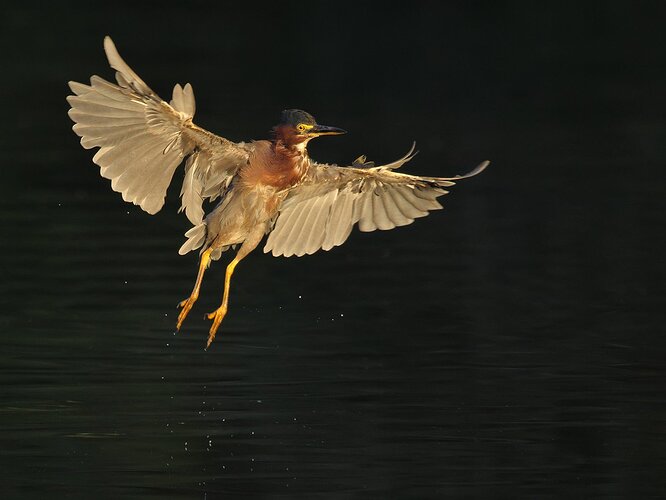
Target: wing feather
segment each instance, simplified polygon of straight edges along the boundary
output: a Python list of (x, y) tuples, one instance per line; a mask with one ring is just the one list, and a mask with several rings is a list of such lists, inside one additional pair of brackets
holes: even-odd
[(383, 230), (389, 230), (395, 228), (396, 226), (391, 220), (389, 216), (385, 201), (385, 191), (382, 186), (379, 186), (371, 196), (373, 202), (374, 222), (378, 229)]
[(387, 214), (396, 227), (407, 225), (413, 222), (401, 209), (396, 199), (395, 189), (386, 189), (386, 195), (384, 198), (384, 202), (387, 209)]
[(110, 38), (105, 37), (104, 47), (110, 66), (116, 70), (116, 85), (95, 75), (90, 78), (90, 85), (74, 82), (68, 82), (73, 94), (66, 98), (71, 106), (68, 114), (75, 123), (73, 130), (81, 139), (82, 146), (87, 149), (100, 147), (92, 159), (100, 168), (101, 175), (111, 180), (112, 188), (122, 194), (123, 199), (138, 205), (153, 215), (162, 208), (167, 190), (176, 169), (187, 156), (195, 159), (187, 162), (181, 194), (181, 208), (196, 226), (203, 221), (203, 198), (214, 199), (222, 194), (239, 168), (246, 163), (252, 146), (242, 143), (235, 143), (207, 131), (191, 123), (196, 107), (192, 86), (175, 84), (170, 104), (164, 101), (123, 61)]
[(286, 256), (310, 254), (320, 249), (328, 250), (345, 242), (349, 236), (353, 227), (357, 222), (360, 231), (388, 230), (411, 223), (417, 218), (427, 215), (429, 211), (443, 208), (436, 198), (449, 192), (442, 188), (454, 185), (455, 181), (476, 175), (487, 167), (488, 162), (484, 162), (467, 175), (450, 178), (424, 177), (393, 172), (414, 157), (414, 146), (408, 154), (394, 162), (383, 166), (366, 168), (344, 167), (312, 163), (305, 180), (290, 191), (281, 206), (279, 214), (263, 251), (278, 256)]
[(363, 232), (371, 232), (377, 229), (377, 228), (373, 220), (373, 211), (372, 196), (368, 196), (368, 193), (366, 193), (358, 199), (355, 205), (355, 212), (354, 219), (359, 221), (359, 230)]
[(317, 198), (318, 201), (315, 204), (316, 217), (312, 223), (307, 242), (304, 245), (304, 250), (306, 254), (313, 254), (322, 246), (326, 233), (326, 227), (332, 207), (338, 195), (338, 191), (331, 191), (322, 198)]
[(427, 211), (421, 210), (410, 201), (411, 197), (409, 188), (402, 186), (396, 186), (395, 188), (388, 191), (401, 211), (408, 219), (412, 220), (416, 218), (422, 217), (427, 215)]
[(340, 193), (336, 201), (332, 206), (324, 242), (323, 241), (322, 249), (327, 251), (334, 247), (342, 244), (348, 237), (351, 232), (353, 225), (352, 218), (354, 203), (354, 197), (348, 189), (343, 189)]
[(432, 200), (424, 198), (423, 196), (419, 196), (418, 189), (413, 187), (405, 186), (402, 192), (406, 199), (418, 210), (419, 210), (425, 214), (433, 208)]
[(305, 201), (305, 205), (298, 216), (293, 225), (285, 243), (286, 255), (287, 256), (297, 255), (302, 245), (301, 235), (308, 229), (308, 220), (312, 214), (312, 210), (313, 206), (316, 202), (316, 198), (311, 198)]
[[(276, 223), (276, 227), (284, 228), (289, 226), (292, 230), (295, 225), (293, 219), (300, 216), (302, 212), (298, 210), (293, 210), (284, 213), (284, 216), (280, 215), (280, 220)], [(288, 240), (290, 231), (286, 230), (281, 230), (277, 232), (271, 232), (268, 239), (274, 243), (277, 247), (283, 248)]]
[(181, 191), (181, 195), (182, 205), (179, 211), (185, 211), (188, 218), (190, 221), (203, 220), (204, 213), (202, 205), (203, 201), (204, 177), (199, 160), (203, 153), (199, 152), (195, 152), (187, 158), (185, 168), (185, 174)]

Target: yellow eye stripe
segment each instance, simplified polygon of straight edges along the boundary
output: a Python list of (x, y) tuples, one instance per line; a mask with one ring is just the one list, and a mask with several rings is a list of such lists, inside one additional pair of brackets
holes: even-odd
[(308, 130), (312, 129), (315, 126), (302, 123), (300, 124), (298, 124), (297, 129), (302, 132)]

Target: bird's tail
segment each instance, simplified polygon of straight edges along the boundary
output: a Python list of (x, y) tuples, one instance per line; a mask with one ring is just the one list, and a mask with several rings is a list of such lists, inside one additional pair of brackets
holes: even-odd
[(179, 250), (179, 254), (182, 255), (202, 247), (206, 240), (207, 230), (205, 221), (193, 227), (184, 234), (188, 238)]
[[(206, 243), (208, 233), (206, 221), (193, 227), (184, 234), (188, 238), (179, 250), (179, 254), (183, 255), (197, 249), (201, 248), (201, 253), (209, 247), (211, 242)], [(210, 259), (216, 261), (221, 257), (221, 254), (230, 248), (236, 248), (236, 244), (215, 248), (210, 255)]]

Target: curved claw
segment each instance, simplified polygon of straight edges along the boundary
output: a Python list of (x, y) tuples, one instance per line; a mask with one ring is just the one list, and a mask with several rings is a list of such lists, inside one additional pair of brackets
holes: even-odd
[(207, 342), (206, 348), (207, 350), (215, 338), (218, 329), (227, 312), (227, 307), (223, 305), (216, 310), (210, 313), (206, 314), (206, 318), (214, 321), (209, 331), (209, 336)]
[(182, 309), (179, 314), (176, 327), (178, 332), (179, 331), (184, 321), (188, 315), (192, 307), (196, 301), (198, 297), (194, 296), (191, 296), (186, 299), (180, 302), (177, 307)]

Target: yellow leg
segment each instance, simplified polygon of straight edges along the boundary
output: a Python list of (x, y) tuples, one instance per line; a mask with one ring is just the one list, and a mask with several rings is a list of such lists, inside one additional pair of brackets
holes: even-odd
[(210, 256), (213, 250), (211, 247), (203, 252), (201, 256), (197, 278), (193, 289), (189, 297), (178, 304), (182, 309), (178, 317), (177, 326), (177, 330), (179, 330), (192, 307), (198, 298), (203, 276), (210, 263)]
[(228, 303), (230, 283), (233, 273), (237, 264), (257, 246), (266, 233), (266, 224), (259, 224), (250, 232), (238, 251), (235, 257), (226, 268), (223, 299), (220, 307), (212, 313), (207, 314), (207, 318), (213, 320), (209, 333), (209, 337), (207, 342), (206, 349), (210, 346), (214, 339), (217, 331), (228, 310)]
[(228, 310), (228, 303), (230, 283), (235, 267), (241, 259), (237, 256), (229, 263), (226, 269), (225, 277), (223, 298), (221, 306), (216, 310), (206, 315), (207, 318), (213, 320), (209, 333), (209, 337), (207, 342), (206, 349), (210, 346), (214, 339), (217, 331)]

